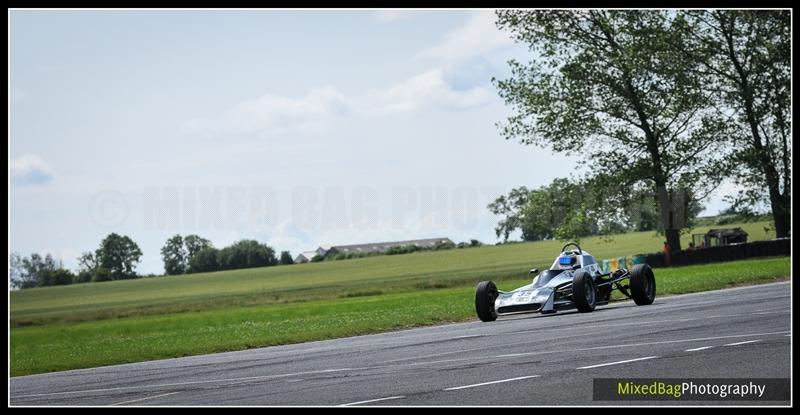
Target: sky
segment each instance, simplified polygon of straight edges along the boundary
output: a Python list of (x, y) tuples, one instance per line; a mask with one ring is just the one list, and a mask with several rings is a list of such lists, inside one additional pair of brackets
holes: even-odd
[[(508, 60), (530, 61), (529, 50), (495, 27), (492, 10), (206, 11), (11, 11), (9, 19), (9, 228), (10, 252), (51, 254), (75, 270), (80, 253), (94, 250), (111, 231), (130, 236), (144, 252), (138, 273), (163, 273), (160, 248), (172, 234), (199, 234), (221, 248), (239, 239), (255, 239), (294, 254), (321, 246), (439, 237), (494, 243), (496, 218), (485, 205), (519, 185), (534, 188), (576, 173), (579, 160), (502, 138), (497, 124), (510, 115), (490, 79), (509, 77)], [(725, 186), (706, 205), (706, 214), (715, 214), (725, 206), (721, 199)]]

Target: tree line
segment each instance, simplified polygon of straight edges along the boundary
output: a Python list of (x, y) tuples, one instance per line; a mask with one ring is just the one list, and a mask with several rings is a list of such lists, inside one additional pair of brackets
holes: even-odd
[[(496, 236), (507, 242), (511, 233), (520, 230), (522, 240), (529, 241), (557, 239), (562, 240), (578, 240), (582, 237), (594, 235), (607, 235), (635, 231), (647, 231), (656, 230), (658, 225), (658, 216), (657, 205), (646, 189), (641, 187), (628, 189), (620, 188), (597, 183), (597, 178), (583, 179), (556, 178), (550, 184), (534, 189), (529, 189), (524, 186), (513, 189), (506, 195), (502, 195), (487, 206), (490, 212), (501, 217), (495, 229)], [(685, 209), (680, 210), (683, 220), (693, 225), (702, 209), (700, 203), (687, 194)]]
[(78, 272), (74, 273), (64, 267), (62, 262), (54, 260), (50, 254), (43, 256), (35, 253), (26, 258), (18, 253), (12, 253), (9, 260), (10, 270), (10, 280), (12, 287), (22, 289), (40, 286), (61, 285), (88, 282), (100, 282), (141, 277), (134, 271), (143, 254), (137, 244), (127, 236), (111, 233), (101, 241), (99, 246), (94, 252), (85, 252), (78, 258), (79, 266)]
[(166, 275), (186, 274), (224, 270), (294, 264), (290, 251), (282, 251), (280, 257), (276, 257), (274, 249), (267, 245), (254, 240), (240, 240), (227, 247), (220, 249), (215, 248), (210, 241), (196, 235), (188, 235), (184, 237), (178, 234), (168, 239), (161, 251), (165, 269)]
[[(136, 267), (143, 255), (137, 244), (127, 236), (112, 233), (102, 240), (99, 247), (94, 252), (85, 252), (78, 258), (79, 268), (77, 274), (64, 267), (62, 261), (56, 260), (49, 254), (43, 256), (35, 253), (26, 258), (17, 253), (10, 254), (10, 280), (13, 288), (22, 289), (37, 287), (78, 283), (97, 282), (145, 277), (136, 273)], [(254, 240), (241, 240), (221, 249), (216, 248), (210, 240), (194, 234), (184, 236), (177, 234), (167, 239), (160, 252), (164, 265), (165, 275), (176, 275), (227, 270), (295, 264), (290, 251), (282, 251), (277, 258), (274, 248)], [(435, 250), (478, 247), (484, 245), (479, 241), (473, 239), (469, 242), (439, 244), (431, 248), (423, 248), (412, 245), (394, 247), (385, 253), (341, 253), (315, 257), (312, 261), (352, 259), (375, 255), (392, 255), (409, 253), (424, 250)], [(150, 273), (147, 277), (158, 276)]]
[(449, 242), (440, 242), (431, 247), (423, 247), (412, 244), (394, 246), (383, 252), (376, 251), (360, 252), (328, 252), (324, 255), (317, 255), (312, 258), (310, 262), (334, 261), (363, 258), (375, 256), (390, 255), (399, 255), (412, 253), (422, 251), (434, 251), (454, 249), (459, 249), (479, 247), (485, 245), (476, 239), (472, 239), (468, 242), (461, 242), (457, 243)]
[[(680, 232), (691, 227), (692, 205), (702, 201), (727, 178), (745, 190), (726, 198), (739, 210), (765, 201), (771, 208), (776, 237), (789, 237), (791, 173), (791, 37), (790, 10), (498, 10), (497, 26), (531, 49), (532, 59), (528, 64), (510, 60), (511, 77), (493, 82), (513, 114), (499, 126), (504, 137), (581, 158), (579, 163), (589, 171), (585, 180), (596, 186), (581, 191), (619, 196), (619, 188), (649, 198), (655, 210), (658, 230), (663, 233), (673, 250), (680, 250)], [(506, 235), (509, 229), (523, 228), (525, 238), (547, 238), (587, 232), (587, 228), (613, 224), (615, 215), (628, 209), (613, 198), (606, 198), (606, 207), (592, 217), (592, 202), (568, 205), (579, 207), (560, 217), (537, 198), (552, 197), (568, 199), (572, 196), (542, 188), (532, 192), (521, 187), (488, 207), (504, 216), (498, 226), (498, 235)]]
[[(11, 253), (9, 259), (9, 274), (11, 287), (19, 289), (78, 283), (111, 281), (144, 277), (136, 272), (136, 266), (141, 260), (142, 252), (138, 245), (128, 236), (111, 233), (101, 241), (97, 250), (83, 253), (78, 259), (79, 267), (77, 273), (65, 268), (62, 261), (54, 259), (50, 254), (42, 255), (34, 253), (27, 257), (23, 256), (18, 253)], [(172, 275), (235, 269), (292, 264), (293, 260), (289, 251), (281, 252), (280, 258), (276, 258), (274, 248), (254, 240), (241, 240), (221, 249), (216, 249), (210, 241), (197, 235), (175, 235), (167, 240), (161, 251), (165, 271), (165, 275)]]

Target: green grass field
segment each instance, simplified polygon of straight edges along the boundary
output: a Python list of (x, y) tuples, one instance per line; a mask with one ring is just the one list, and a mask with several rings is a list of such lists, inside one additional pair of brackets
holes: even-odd
[[(510, 289), (528, 282), (527, 269), (548, 267), (562, 243), (548, 241), (432, 252), (193, 275), (30, 289), (11, 293), (11, 374), (19, 375), (315, 340), (473, 318), (473, 286), (483, 278), (498, 281), (501, 289)], [(789, 258), (779, 258), (656, 270), (660, 294), (690, 292), (779, 279), (789, 275)], [(620, 235), (610, 241), (595, 237), (582, 240), (582, 246), (599, 258), (659, 251), (663, 239), (651, 232)], [(767, 239), (763, 222), (740, 225), (750, 233), (750, 240)]]
[[(498, 246), (373, 257), (349, 260), (169, 277), (82, 284), (15, 291), (11, 295), (11, 326), (16, 327), (68, 321), (87, 321), (143, 315), (153, 315), (251, 305), (338, 298), (415, 291), (426, 289), (471, 286), (477, 281), (487, 279), (501, 281), (522, 277), (531, 267), (548, 268), (563, 244), (556, 240)], [(582, 239), (581, 246), (600, 259), (642, 253), (661, 251), (663, 239), (652, 232), (640, 232), (616, 236), (611, 240), (595, 237)], [(740, 224), (750, 235), (750, 240), (768, 239), (764, 229), (766, 222)], [(705, 232), (708, 228), (696, 228), (695, 233)], [(689, 236), (685, 235), (683, 243), (688, 244)]]

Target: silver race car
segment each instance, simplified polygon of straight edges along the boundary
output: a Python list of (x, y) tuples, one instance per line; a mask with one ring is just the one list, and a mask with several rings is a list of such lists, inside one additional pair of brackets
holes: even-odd
[[(613, 290), (618, 290), (628, 298), (632, 298), (637, 305), (648, 305), (654, 302), (656, 291), (656, 285), (652, 269), (646, 264), (636, 264), (631, 270), (621, 269), (608, 273), (603, 273), (600, 266), (592, 255), (582, 250), (577, 243), (571, 242), (563, 247), (560, 254), (549, 269), (539, 273), (538, 269), (531, 269), (530, 274), (537, 274), (532, 283), (508, 292), (499, 291), (493, 281), (484, 281), (479, 283), (476, 289), (475, 305), (478, 317), (484, 322), (497, 320), (498, 315), (526, 312), (554, 313), (559, 310), (576, 308), (580, 312), (592, 312), (596, 305), (608, 304)], [(575, 248), (568, 250), (571, 246)]]

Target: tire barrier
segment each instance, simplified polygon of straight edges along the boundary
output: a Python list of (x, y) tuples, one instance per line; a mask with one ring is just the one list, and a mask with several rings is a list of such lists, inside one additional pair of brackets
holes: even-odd
[(615, 271), (621, 268), (632, 269), (636, 264), (646, 263), (646, 255), (630, 255), (626, 257), (622, 257), (607, 259), (605, 259), (600, 262), (602, 271), (606, 273)]
[(679, 251), (670, 253), (669, 258), (663, 253), (657, 253), (634, 255), (600, 260), (602, 270), (606, 273), (615, 271), (621, 268), (631, 268), (636, 264), (646, 263), (653, 268), (658, 268), (670, 266), (680, 266), (731, 261), (751, 258), (775, 256), (789, 256), (791, 252), (791, 238), (782, 238), (768, 241), (759, 241), (715, 247)]
[(782, 238), (768, 241), (759, 241), (715, 247), (679, 251), (670, 253), (668, 259), (665, 253), (656, 253), (643, 255), (645, 262), (654, 268), (672, 266), (680, 266), (732, 261), (758, 257), (781, 256), (789, 256), (791, 252), (791, 238)]

